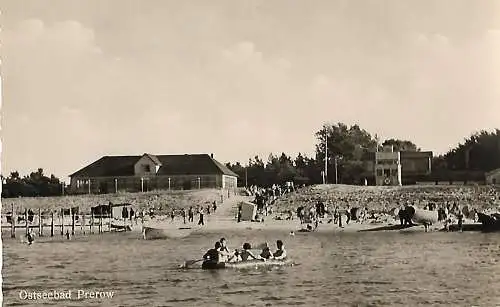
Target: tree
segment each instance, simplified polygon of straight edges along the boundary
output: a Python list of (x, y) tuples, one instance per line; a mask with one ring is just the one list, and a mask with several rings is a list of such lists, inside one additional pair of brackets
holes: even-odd
[[(324, 169), (325, 157), (325, 141), (327, 141), (327, 152), (328, 182), (335, 182), (335, 160), (337, 165), (339, 183), (355, 184), (360, 183), (367, 172), (364, 166), (365, 155), (376, 150), (378, 142), (378, 136), (372, 137), (370, 133), (356, 125), (349, 126), (343, 123), (325, 124), (315, 135), (317, 139), (315, 146), (315, 158), (310, 158), (300, 154), (294, 159), (284, 153), (278, 156), (270, 154), (266, 163), (257, 156), (250, 160), (247, 167), (248, 183), (264, 186), (291, 180), (302, 183), (313, 184), (322, 182), (321, 173)], [(444, 155), (434, 157), (432, 163), (433, 176), (442, 180), (458, 180), (455, 178), (475, 178), (484, 177), (484, 171), (500, 168), (500, 130), (496, 128), (494, 132), (482, 131), (474, 133), (461, 144)], [(397, 151), (421, 151), (412, 141), (391, 138), (384, 141), (381, 145), (393, 145)], [(228, 166), (239, 175), (244, 176), (244, 168), (237, 164)], [(454, 172), (460, 172), (459, 176), (454, 174)]]
[(457, 170), (471, 170), (490, 171), (497, 168), (500, 168), (500, 130), (495, 128), (495, 131), (491, 132), (484, 130), (474, 133), (466, 139), (464, 143), (461, 143), (456, 147), (447, 152), (444, 156), (448, 169)]
[(9, 177), (5, 178), (5, 184), (3, 182), (2, 197), (17, 197), (21, 196), (25, 197), (36, 196), (52, 196), (61, 195), (61, 183), (59, 179), (52, 174), (50, 177), (45, 176), (42, 168), (38, 168), (36, 172), (31, 172), (29, 176), (25, 175), (22, 179), (18, 171), (11, 172)]
[(386, 140), (382, 143), (382, 146), (391, 145), (393, 146), (395, 151), (420, 151), (420, 148), (419, 148), (412, 142), (408, 140), (403, 140), (395, 139), (391, 138)]
[[(327, 162), (328, 172), (328, 182), (335, 182), (335, 172), (329, 171), (334, 169), (335, 160), (337, 160), (337, 172), (339, 178), (346, 178), (338, 182), (349, 183), (353, 183), (354, 179), (359, 177), (363, 171), (358, 162), (355, 167), (348, 166), (351, 161), (355, 161), (360, 162), (364, 154), (369, 151), (375, 151), (377, 142), (366, 130), (362, 129), (357, 125), (353, 125), (349, 127), (343, 123), (339, 123), (335, 125), (325, 124), (322, 129), (316, 132), (316, 136), (318, 141), (316, 145), (316, 158), (317, 162), (324, 161), (325, 157), (325, 138), (327, 142), (327, 153), (329, 158)], [(349, 171), (349, 176), (341, 176), (347, 171)]]

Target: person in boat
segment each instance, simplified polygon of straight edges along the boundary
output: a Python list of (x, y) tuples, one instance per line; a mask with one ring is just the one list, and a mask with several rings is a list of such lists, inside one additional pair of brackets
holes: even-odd
[(277, 249), (273, 254), (273, 259), (278, 260), (285, 260), (287, 256), (286, 250), (284, 249), (284, 245), (282, 241), (283, 240), (277, 240), (276, 245), (277, 245)]
[(241, 262), (242, 261), (241, 257), (241, 253), (236, 249), (235, 249), (234, 253), (228, 258), (226, 262), (233, 263), (237, 262)]
[(267, 243), (268, 242), (266, 242), (259, 256), (263, 259), (272, 259), (273, 257), (273, 256)]
[(219, 240), (220, 244), (219, 252), (220, 260), (218, 261), (223, 262), (227, 262), (233, 257), (234, 253), (230, 252), (227, 246), (227, 241), (224, 237)]
[[(239, 257), (240, 255), (242, 261), (247, 261), (253, 259), (255, 260), (259, 259), (258, 257), (254, 255), (251, 251), (251, 247), (250, 243), (247, 242), (243, 244), (243, 250), (239, 253)], [(249, 259), (250, 257), (251, 259)]]
[(210, 249), (204, 254), (202, 258), (204, 259), (203, 266), (214, 266), (218, 264), (220, 259), (220, 252), (221, 244), (218, 240), (215, 244), (215, 248)]

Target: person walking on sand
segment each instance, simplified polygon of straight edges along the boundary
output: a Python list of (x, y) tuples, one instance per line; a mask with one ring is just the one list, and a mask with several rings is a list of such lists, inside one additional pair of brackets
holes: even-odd
[(186, 224), (186, 209), (184, 208), (182, 209), (183, 223)]
[(214, 200), (212, 204), (213, 206), (213, 212), (215, 213), (217, 208), (217, 204), (215, 200)]
[(175, 214), (175, 212), (172, 208), (171, 215), (171, 222), (174, 222)]

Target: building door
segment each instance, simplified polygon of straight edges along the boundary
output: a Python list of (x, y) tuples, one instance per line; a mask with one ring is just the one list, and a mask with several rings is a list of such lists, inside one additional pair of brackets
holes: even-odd
[(100, 182), (99, 185), (99, 193), (103, 194), (107, 194), (108, 192), (108, 187), (106, 182)]
[(190, 190), (192, 187), (191, 180), (185, 180), (183, 183), (183, 189), (186, 190)]

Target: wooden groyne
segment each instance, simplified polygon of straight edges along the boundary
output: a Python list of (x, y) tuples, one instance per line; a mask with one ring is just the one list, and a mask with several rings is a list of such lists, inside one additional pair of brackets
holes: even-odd
[(2, 236), (5, 230), (9, 229), (11, 238), (15, 238), (19, 235), (26, 236), (30, 233), (36, 234), (40, 237), (53, 237), (57, 235), (65, 236), (68, 238), (80, 234), (101, 234), (107, 232), (131, 230), (133, 225), (138, 225), (138, 216), (133, 213), (125, 218), (123, 217), (113, 217), (112, 210), (102, 210), (103, 206), (99, 206), (91, 209), (100, 208), (101, 210), (93, 210), (89, 213), (80, 213), (78, 207), (47, 210), (42, 211), (39, 207), (36, 212), (28, 208), (21, 208), (21, 210), (16, 210), (15, 205), (11, 204), (11, 211), (4, 215), (2, 219)]

